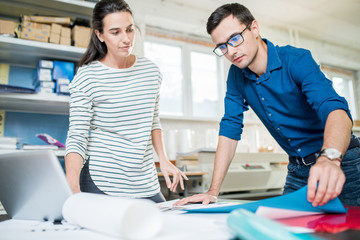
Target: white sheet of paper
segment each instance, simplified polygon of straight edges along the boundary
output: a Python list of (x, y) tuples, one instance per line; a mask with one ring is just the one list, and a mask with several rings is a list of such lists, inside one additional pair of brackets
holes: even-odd
[(275, 219), (291, 218), (296, 217), (313, 215), (322, 214), (321, 212), (317, 212), (299, 211), (291, 210), (275, 208), (260, 206), (256, 211), (256, 215), (264, 217), (268, 219), (277, 220)]

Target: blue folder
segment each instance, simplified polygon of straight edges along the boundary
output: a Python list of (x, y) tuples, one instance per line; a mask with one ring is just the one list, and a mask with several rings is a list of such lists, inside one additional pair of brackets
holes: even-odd
[(236, 209), (245, 209), (252, 212), (256, 212), (257, 208), (261, 206), (284, 209), (298, 211), (316, 212), (329, 213), (346, 213), (347, 209), (342, 205), (341, 201), (337, 198), (331, 200), (326, 204), (322, 206), (313, 207), (311, 203), (307, 201), (307, 186), (306, 186), (296, 191), (288, 194), (275, 197), (248, 203), (226, 206), (210, 208), (188, 209), (189, 210), (184, 209), (189, 213), (229, 213)]

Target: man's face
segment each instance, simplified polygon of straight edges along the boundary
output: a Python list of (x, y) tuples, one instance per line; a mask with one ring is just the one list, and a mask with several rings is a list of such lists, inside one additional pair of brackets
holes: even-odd
[(226, 43), (234, 34), (239, 33), (243, 31), (242, 35), (244, 40), (239, 46), (233, 47), (227, 44), (227, 52), (225, 55), (228, 60), (236, 66), (242, 69), (248, 67), (253, 61), (256, 55), (258, 49), (258, 45), (256, 39), (258, 33), (257, 24), (255, 20), (248, 28), (253, 29), (254, 25), (256, 25), (256, 31), (251, 31), (248, 29), (244, 30), (247, 26), (239, 22), (239, 20), (232, 15), (230, 15), (222, 20), (218, 26), (212, 31), (211, 35), (213, 42), (217, 45), (222, 43)]

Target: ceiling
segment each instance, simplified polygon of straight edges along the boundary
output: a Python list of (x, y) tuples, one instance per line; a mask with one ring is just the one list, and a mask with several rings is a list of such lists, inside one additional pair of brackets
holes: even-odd
[[(244, 0), (240, 1), (236, 1), (246, 6), (262, 26), (290, 29), (317, 39), (324, 40), (360, 51), (360, 0), (266, 0)], [(190, 32), (201, 35), (206, 35), (205, 27), (207, 19), (212, 12), (218, 7), (225, 3), (235, 1), (213, 0), (128, 0), (128, 2), (133, 9), (134, 13), (146, 19), (146, 23), (169, 27), (170, 26), (176, 30)]]

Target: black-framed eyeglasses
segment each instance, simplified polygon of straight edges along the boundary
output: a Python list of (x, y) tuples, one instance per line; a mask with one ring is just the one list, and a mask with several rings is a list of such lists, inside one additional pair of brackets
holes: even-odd
[(216, 55), (220, 57), (224, 55), (228, 52), (228, 48), (227, 45), (229, 45), (233, 47), (237, 47), (238, 46), (244, 42), (244, 38), (242, 34), (243, 34), (246, 29), (250, 28), (251, 24), (250, 22), (240, 33), (236, 33), (230, 36), (229, 40), (227, 42), (218, 44), (214, 49), (213, 51)]

